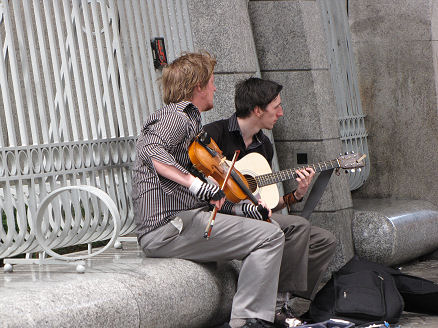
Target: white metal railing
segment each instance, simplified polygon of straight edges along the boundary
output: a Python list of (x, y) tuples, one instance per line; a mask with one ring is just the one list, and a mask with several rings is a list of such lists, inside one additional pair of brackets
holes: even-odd
[[(161, 95), (157, 82), (161, 72), (154, 68), (150, 39), (164, 36), (170, 62), (183, 51), (193, 50), (186, 0), (46, 0), (0, 0), (0, 94), (0, 213), (3, 221), (0, 227), (0, 258), (9, 257), (24, 253), (41, 252), (53, 248), (89, 243), (110, 238), (116, 227), (121, 236), (132, 232), (134, 228), (131, 198), (131, 174), (129, 169), (135, 157), (135, 139), (147, 115), (161, 106)], [(118, 215), (109, 201), (102, 195), (80, 186), (96, 187), (110, 196), (116, 207)], [(39, 229), (34, 226), (37, 212), (41, 217)], [(51, 201), (41, 209), (41, 202), (49, 197)]]

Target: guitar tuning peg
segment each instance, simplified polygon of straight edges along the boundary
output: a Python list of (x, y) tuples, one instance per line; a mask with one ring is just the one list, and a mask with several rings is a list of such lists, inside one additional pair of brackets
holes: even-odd
[(353, 169), (349, 170), (353, 173), (355, 173), (355, 169)]
[(351, 151), (352, 154), (354, 154), (354, 151)]
[(358, 172), (361, 172), (362, 169), (360, 168), (358, 168)]
[(345, 151), (345, 155), (348, 155), (350, 153), (346, 152)]

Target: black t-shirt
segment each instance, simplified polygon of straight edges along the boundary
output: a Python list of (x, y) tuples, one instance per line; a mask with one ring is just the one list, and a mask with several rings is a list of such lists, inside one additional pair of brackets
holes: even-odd
[(240, 150), (239, 159), (252, 152), (256, 152), (264, 156), (270, 165), (272, 167), (273, 151), (273, 147), (269, 139), (261, 130), (254, 136), (253, 141), (248, 148), (246, 148), (235, 113), (228, 119), (221, 120), (207, 124), (203, 128), (216, 143), (222, 151), (224, 156), (229, 160), (233, 160), (232, 159), (236, 150)]

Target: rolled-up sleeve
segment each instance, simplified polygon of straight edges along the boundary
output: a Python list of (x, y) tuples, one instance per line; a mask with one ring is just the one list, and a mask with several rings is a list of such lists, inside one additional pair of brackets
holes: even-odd
[(147, 122), (143, 128), (137, 143), (137, 155), (144, 165), (148, 167), (149, 171), (159, 178), (160, 184), (163, 189), (166, 193), (171, 193), (175, 191), (179, 184), (173, 181), (158, 175), (151, 159), (176, 168), (185, 174), (190, 173), (175, 159), (174, 152), (182, 152), (181, 145), (187, 137), (188, 123), (184, 113), (174, 112), (168, 112)]

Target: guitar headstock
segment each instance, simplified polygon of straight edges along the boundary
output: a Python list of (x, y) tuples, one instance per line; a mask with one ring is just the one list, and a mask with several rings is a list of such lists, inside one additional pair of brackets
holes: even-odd
[(347, 170), (352, 169), (360, 168), (365, 166), (365, 162), (364, 160), (367, 156), (363, 154), (352, 153), (352, 154), (341, 155), (341, 156), (336, 159), (339, 163), (340, 168), (347, 169)]

